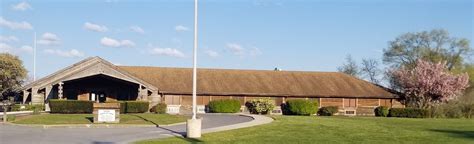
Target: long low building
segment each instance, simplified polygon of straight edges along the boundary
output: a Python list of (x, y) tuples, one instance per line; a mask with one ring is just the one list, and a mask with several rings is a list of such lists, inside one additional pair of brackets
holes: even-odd
[[(252, 99), (269, 98), (273, 100), (277, 106), (290, 99), (307, 99), (319, 101), (320, 106), (338, 106), (341, 114), (354, 115), (373, 115), (373, 109), (378, 106), (397, 107), (404, 107), (401, 103), (397, 101), (398, 96), (387, 89), (349, 75), (337, 72), (312, 72), (290, 71), (254, 70), (208, 69), (198, 69), (197, 103), (199, 111), (203, 112), (205, 107), (210, 101), (222, 99), (238, 99), (243, 107), (246, 102)], [(164, 101), (168, 106), (168, 113), (191, 113), (192, 96), (192, 68), (175, 68), (132, 66), (117, 66), (98, 57), (90, 57), (75, 64), (29, 84), (22, 88), (23, 96), (23, 103), (38, 104), (44, 104), (48, 110), (48, 99), (87, 100), (101, 102), (129, 100), (149, 101), (152, 106)], [(279, 113), (278, 107), (273, 111)]]

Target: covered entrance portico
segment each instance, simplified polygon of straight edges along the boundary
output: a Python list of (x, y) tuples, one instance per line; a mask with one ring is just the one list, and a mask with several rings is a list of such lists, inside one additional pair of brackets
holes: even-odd
[(77, 100), (86, 100), (99, 102), (103, 102), (123, 100), (132, 100), (149, 101), (152, 106), (158, 103), (160, 99), (157, 88), (131, 75), (110, 63), (97, 57), (92, 57), (82, 61), (39, 80), (29, 84), (23, 87), (23, 103), (38, 104), (45, 104), (46, 110), (48, 110), (48, 99), (54, 99)]
[(87, 100), (99, 102), (113, 101), (122, 100), (135, 100), (144, 99), (138, 97), (140, 90), (139, 88), (140, 84), (130, 82), (119, 79), (105, 75), (100, 74), (92, 76), (73, 80), (69, 81), (65, 81), (63, 85), (64, 97), (65, 99), (82, 100)]

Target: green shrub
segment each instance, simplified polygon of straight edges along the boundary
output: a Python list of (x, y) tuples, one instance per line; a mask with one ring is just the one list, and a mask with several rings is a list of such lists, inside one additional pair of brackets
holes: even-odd
[(436, 105), (429, 109), (429, 116), (433, 118), (463, 118), (461, 117), (468, 118), (472, 118), (474, 115), (474, 103), (470, 102), (458, 101), (449, 101), (449, 102)]
[(38, 111), (40, 111), (44, 110), (44, 105), (42, 104), (36, 104), (32, 105), (24, 104), (16, 104), (11, 106), (11, 111), (34, 111), (36, 109)]
[(466, 103), (461, 106), (461, 111), (465, 118), (473, 118), (474, 116), (474, 103)]
[(210, 101), (208, 105), (209, 111), (212, 113), (235, 113), (239, 112), (241, 107), (240, 102), (239, 100), (235, 99), (224, 99), (220, 100)]
[(385, 106), (380, 106), (374, 109), (375, 116), (380, 117), (387, 117), (389, 112), (389, 108)]
[(318, 110), (318, 103), (317, 101), (313, 101), (298, 99), (294, 100), (290, 100), (286, 101), (286, 103), (282, 105), (282, 110), (284, 115), (311, 115), (315, 114)]
[(12, 115), (14, 114), (10, 115), (7, 115), (7, 121), (10, 122), (17, 120), (16, 119), (16, 115)]
[(21, 111), (24, 110), (20, 108), (23, 106), (27, 107), (26, 106), (26, 105), (15, 104), (15, 106), (14, 104), (11, 108), (11, 111)]
[(165, 114), (167, 110), (167, 105), (164, 103), (158, 103), (158, 104), (152, 107), (150, 111), (158, 114)]
[(329, 106), (325, 107), (321, 107), (318, 112), (318, 115), (323, 116), (331, 116), (337, 113), (338, 111), (338, 107), (336, 106)]
[(125, 104), (126, 105), (125, 109), (125, 113), (143, 113), (148, 112), (149, 108), (149, 102), (145, 101), (126, 101)]
[(274, 103), (271, 99), (265, 98), (267, 99), (256, 99), (246, 102), (245, 106), (246, 106), (250, 113), (255, 114), (267, 114), (272, 111), (275, 106), (274, 107)]
[[(55, 100), (49, 100), (50, 110), (51, 108), (51, 113), (64, 113), (68, 114), (75, 113), (92, 113), (93, 109), (93, 101), (72, 100), (59, 100), (53, 99)], [(37, 111), (37, 109), (33, 110), (36, 111)]]
[(390, 108), (388, 116), (391, 117), (399, 117), (416, 118), (425, 118), (429, 116), (429, 114), (428, 110), (413, 108)]
[(25, 108), (28, 110), (32, 110), (34, 115), (39, 114), (40, 112), (44, 110), (44, 105), (42, 104), (35, 104), (33, 105), (29, 105)]

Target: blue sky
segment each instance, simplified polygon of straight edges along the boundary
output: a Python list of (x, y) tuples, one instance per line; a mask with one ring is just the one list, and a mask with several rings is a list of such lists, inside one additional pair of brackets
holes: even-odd
[[(343, 62), (346, 55), (350, 54), (357, 60), (364, 58), (381, 58), (383, 49), (387, 47), (389, 41), (404, 33), (442, 28), (448, 30), (452, 36), (473, 40), (473, 2), (469, 0), (362, 0), (357, 2), (349, 0), (311, 0), (300, 1), (268, 0), (210, 1), (200, 0), (199, 41), (198, 66), (210, 68), (254, 69), (268, 70), (278, 67), (285, 70), (322, 71), (335, 71)], [(113, 63), (121, 65), (160, 66), (171, 67), (192, 67), (193, 13), (193, 0), (140, 0), (136, 1), (126, 0), (91, 0), (87, 1), (35, 0), (1, 0), (0, 40), (0, 51), (19, 55), (30, 72), (32, 71), (32, 55), (31, 50), (34, 32), (37, 32), (37, 75), (41, 77), (72, 64), (89, 56), (99, 56)]]

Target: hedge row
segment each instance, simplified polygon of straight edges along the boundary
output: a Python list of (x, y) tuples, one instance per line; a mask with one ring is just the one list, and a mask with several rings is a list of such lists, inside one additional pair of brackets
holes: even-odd
[(316, 101), (303, 100), (299, 99), (294, 99), (296, 100), (289, 100), (284, 104), (282, 104), (282, 111), (284, 115), (311, 115), (315, 114), (318, 110), (318, 102)]
[(239, 100), (235, 99), (224, 99), (220, 100), (210, 101), (208, 105), (209, 111), (212, 113), (235, 113), (239, 112), (241, 107), (240, 102)]
[(399, 117), (416, 118), (424, 118), (429, 117), (429, 112), (427, 110), (414, 108), (391, 108), (389, 111), (388, 117)]
[(50, 112), (53, 113), (64, 113), (68, 114), (75, 113), (92, 113), (93, 111), (93, 105), (94, 101), (90, 101), (74, 100), (61, 100), (51, 99), (50, 101), (49, 99)]
[[(77, 113), (92, 113), (93, 111), (93, 105), (94, 101), (71, 100), (70, 100), (61, 100), (53, 99), (48, 101), (51, 109), (51, 113), (64, 113), (68, 114)], [(143, 113), (148, 112), (149, 104), (149, 102), (143, 101), (119, 101), (111, 103), (120, 103), (120, 113)]]
[(120, 113), (143, 113), (148, 112), (149, 108), (149, 102), (145, 101), (113, 101), (109, 103), (120, 103)]

